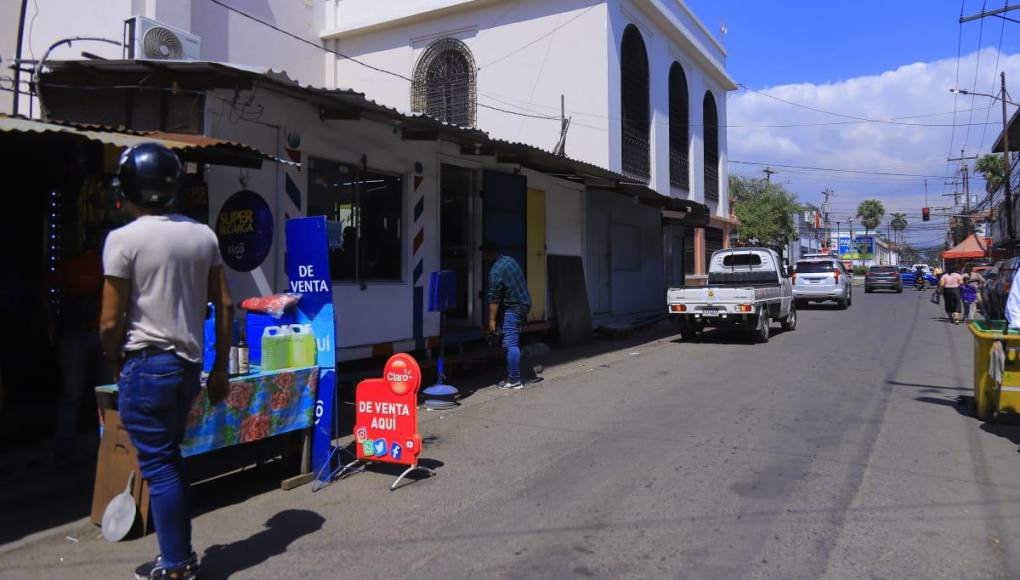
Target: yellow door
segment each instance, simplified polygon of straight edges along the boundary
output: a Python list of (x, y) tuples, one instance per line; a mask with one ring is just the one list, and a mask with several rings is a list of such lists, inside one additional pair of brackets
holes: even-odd
[(527, 321), (540, 321), (545, 320), (546, 295), (546, 220), (545, 191), (536, 189), (527, 189), (527, 274), (528, 287), (533, 303)]

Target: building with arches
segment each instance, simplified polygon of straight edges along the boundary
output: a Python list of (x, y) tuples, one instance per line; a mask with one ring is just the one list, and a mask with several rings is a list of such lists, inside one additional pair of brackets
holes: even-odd
[[(618, 198), (595, 191), (586, 192), (587, 250), (586, 268), (593, 310), (615, 312), (641, 310), (642, 303), (629, 300), (631, 285), (700, 283), (711, 251), (728, 245), (733, 222), (728, 204), (726, 158), (726, 93), (737, 87), (725, 70), (726, 49), (682, 0), (566, 0), (560, 1), (392, 0), (383, 8), (368, 0), (342, 0), (328, 3), (324, 40), (330, 48), (351, 58), (336, 57), (327, 66), (327, 84), (358, 87), (371, 98), (399, 109), (428, 114), (455, 124), (477, 127), (498, 138), (551, 149), (560, 141), (561, 109), (571, 121), (562, 147), (567, 155), (619, 172), (669, 197), (702, 203), (709, 207), (709, 223), (697, 225), (643, 215), (641, 208), (620, 206)], [(634, 260), (650, 253), (654, 237), (661, 239), (660, 263)], [(452, 70), (474, 61), (473, 75)], [(426, 86), (426, 78), (447, 79)], [(399, 74), (381, 73), (370, 66)]]

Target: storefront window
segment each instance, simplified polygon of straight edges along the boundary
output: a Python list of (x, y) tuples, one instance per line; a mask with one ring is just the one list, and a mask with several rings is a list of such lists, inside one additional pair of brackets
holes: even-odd
[(403, 179), (398, 175), (386, 174), (320, 158), (310, 158), (308, 163), (309, 171), (309, 194), (308, 215), (324, 215), (327, 220), (332, 278), (336, 281), (389, 281), (401, 279), (402, 257)]

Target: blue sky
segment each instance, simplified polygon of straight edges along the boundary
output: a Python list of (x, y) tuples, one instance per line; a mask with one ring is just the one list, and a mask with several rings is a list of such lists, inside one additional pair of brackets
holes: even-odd
[[(736, 80), (754, 88), (801, 82), (822, 83), (884, 72), (905, 64), (957, 57), (961, 3), (956, 0), (687, 0), (688, 5), (719, 39), (719, 28), (724, 22), (729, 32), (722, 40), (729, 53), (728, 69)], [(963, 24), (963, 53), (974, 52), (981, 34), (983, 46), (996, 46), (1003, 21), (997, 18), (985, 18), (982, 32), (981, 21)], [(1007, 22), (1002, 51), (1013, 54), (1020, 50), (1020, 24)], [(1002, 1), (971, 0), (963, 3), (966, 15), (980, 12), (983, 4), (990, 9), (1004, 6)], [(1008, 15), (1020, 20), (1020, 10)], [(1017, 30), (1010, 35), (1010, 26)]]
[[(947, 156), (986, 154), (1001, 128), (1001, 110), (987, 98), (954, 96), (948, 92), (953, 85), (988, 93), (996, 91), (999, 71), (1005, 71), (1014, 95), (1020, 95), (1020, 24), (995, 18), (959, 25), (961, 4), (958, 0), (790, 1), (686, 0), (710, 30), (717, 32), (723, 23), (729, 31), (723, 40), (729, 54), (727, 68), (733, 78), (761, 93), (737, 90), (727, 98), (727, 137), (731, 173), (759, 177), (765, 162), (779, 170), (774, 176), (805, 202), (820, 203), (822, 189), (834, 189), (833, 216), (845, 220), (864, 198), (881, 198), (888, 210), (907, 213), (911, 228), (909, 239), (919, 247), (939, 245), (944, 239), (944, 217), (925, 224), (920, 221), (921, 206), (945, 207), (953, 204), (952, 194), (959, 189), (959, 163), (946, 163)], [(970, 187), (976, 202), (985, 197), (983, 182), (974, 178)], [(982, 0), (964, 2), (965, 15), (981, 11)], [(813, 111), (783, 102), (779, 99), (837, 114)], [(850, 170), (862, 173), (835, 172), (803, 167)], [(988, 8), (1003, 6), (1002, 0), (983, 3)], [(1020, 21), (1020, 10), (1009, 14)], [(860, 122), (841, 115), (863, 118)]]

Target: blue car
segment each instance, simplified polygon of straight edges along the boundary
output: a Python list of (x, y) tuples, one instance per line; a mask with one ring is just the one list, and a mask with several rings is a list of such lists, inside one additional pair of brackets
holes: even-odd
[[(915, 271), (908, 268), (900, 268), (901, 277), (902, 283), (904, 287), (913, 286), (915, 283)], [(925, 274), (924, 279), (929, 286), (934, 286), (937, 281), (933, 275), (929, 274)]]

